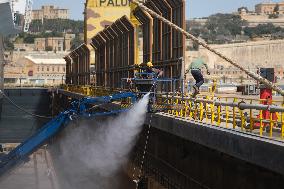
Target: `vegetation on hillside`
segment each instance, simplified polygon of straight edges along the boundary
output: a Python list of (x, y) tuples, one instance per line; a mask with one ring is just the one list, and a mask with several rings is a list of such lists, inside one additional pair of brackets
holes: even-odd
[(34, 43), (34, 39), (37, 38), (58, 37), (63, 37), (65, 32), (66, 33), (72, 33), (77, 35), (75, 36), (79, 36), (80, 33), (83, 33), (84, 29), (84, 23), (83, 21), (79, 21), (64, 19), (46, 19), (42, 20), (33, 20), (30, 26), (30, 33), (20, 33), (14, 42), (19, 43), (26, 43), (30, 44)]
[(78, 21), (66, 19), (45, 19), (43, 20), (33, 20), (30, 26), (30, 32), (35, 33), (39, 33), (48, 31), (52, 31), (60, 33), (72, 33), (76, 34), (83, 33), (84, 29), (84, 22), (82, 21)]
[(16, 42), (21, 42), (25, 43), (30, 44), (34, 43), (34, 39), (37, 38), (55, 37), (63, 37), (63, 33), (59, 33), (59, 32), (54, 31), (52, 32), (43, 32), (35, 34), (29, 33), (20, 33), (16, 39)]
[(268, 36), (272, 38), (283, 39), (284, 37), (284, 28), (279, 27), (272, 25), (274, 24), (269, 23), (267, 24), (261, 24), (255, 27), (248, 27), (244, 28), (244, 34), (250, 37), (251, 38), (264, 36), (264, 35)]
[(79, 38), (81, 37), (77, 36), (71, 41), (71, 50), (73, 50), (80, 46), (83, 42), (84, 44), (84, 41)]
[(246, 21), (242, 20), (240, 16), (232, 14), (216, 14), (208, 17), (206, 23), (202, 25), (198, 22), (194, 21), (187, 22), (187, 31), (188, 31), (195, 36), (203, 38), (207, 43), (212, 44), (219, 44), (239, 42), (240, 41), (244, 41), (248, 39), (252, 39), (258, 37), (268, 37), (272, 39), (284, 39), (284, 28), (279, 27), (272, 24), (271, 23), (267, 24), (262, 24), (255, 27), (249, 27)]
[(209, 43), (225, 43), (231, 41), (235, 39), (237, 35), (241, 35), (242, 33), (242, 28), (246, 26), (247, 22), (241, 19), (241, 17), (237, 15), (231, 14), (217, 14), (207, 17), (207, 21), (204, 26), (198, 26), (198, 23), (194, 23), (194, 25), (188, 27), (188, 31), (197, 37), (201, 37)]
[(5, 37), (3, 43), (4, 41), (4, 46), (5, 50), (12, 51), (14, 48), (14, 44), (12, 43), (10, 38), (9, 37)]

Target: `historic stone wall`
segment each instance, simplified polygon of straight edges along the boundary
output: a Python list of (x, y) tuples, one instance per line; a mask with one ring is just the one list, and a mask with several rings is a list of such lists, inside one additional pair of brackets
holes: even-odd
[[(276, 76), (280, 79), (284, 78), (284, 44), (284, 40), (273, 40), (269, 41), (262, 41), (243, 43), (233, 44), (215, 45), (211, 45), (213, 48), (239, 63), (244, 67), (252, 71), (256, 72), (257, 68), (264, 67), (271, 67), (275, 69)], [(229, 78), (238, 78), (242, 77), (247, 78), (244, 73), (234, 67), (222, 59), (218, 57), (204, 48), (200, 47), (199, 51), (186, 51), (186, 67), (188, 66), (194, 57), (202, 56), (208, 64), (213, 77), (216, 78), (228, 77)]]
[[(284, 66), (283, 62), (284, 60), (284, 40), (275, 40), (273, 41), (263, 41), (243, 43), (236, 44), (216, 45), (212, 45), (210, 46), (239, 63), (243, 66), (248, 68), (279, 66)], [(229, 65), (228, 63), (202, 47), (200, 49), (200, 54), (205, 56), (211, 68), (214, 68), (214, 65), (224, 65), (224, 67), (228, 67)]]

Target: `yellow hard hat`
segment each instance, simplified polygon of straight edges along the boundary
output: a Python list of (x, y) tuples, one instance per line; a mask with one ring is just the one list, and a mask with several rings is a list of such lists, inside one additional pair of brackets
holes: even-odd
[(147, 65), (147, 67), (153, 67), (153, 66), (152, 62), (148, 62)]

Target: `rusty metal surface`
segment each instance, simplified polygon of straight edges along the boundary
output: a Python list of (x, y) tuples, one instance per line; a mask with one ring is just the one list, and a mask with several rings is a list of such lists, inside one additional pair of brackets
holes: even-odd
[[(94, 36), (91, 45), (95, 51), (95, 73), (96, 86), (100, 86), (109, 89), (116, 89), (121, 87), (121, 79), (135, 76), (134, 75), (134, 66), (136, 58), (135, 49), (137, 44), (136, 37), (137, 32), (135, 27), (125, 15)], [(143, 39), (143, 62), (152, 61), (155, 67), (163, 69), (164, 73), (164, 77), (173, 78), (179, 78), (183, 76), (182, 62), (180, 58), (184, 57), (185, 51), (185, 37), (181, 34), (159, 20), (153, 17), (148, 13), (137, 7), (133, 12), (133, 14), (141, 24), (142, 35)], [(147, 0), (145, 5), (160, 15), (171, 21), (175, 24), (182, 28), (185, 28), (185, 4), (184, 0)], [(85, 84), (90, 82), (86, 75), (90, 70), (85, 66), (89, 65), (90, 60), (87, 60), (86, 55), (90, 52), (85, 52), (85, 48), (80, 48), (69, 54), (72, 60), (72, 75), (71, 84)], [(69, 81), (70, 73), (68, 76), (68, 83)]]
[(136, 42), (135, 37), (135, 29), (133, 25), (128, 18), (125, 16), (115, 21), (112, 25), (111, 25), (93, 37), (92, 41), (92, 46), (94, 47), (96, 56), (96, 75), (97, 85), (113, 89), (120, 88), (121, 84), (121, 79), (127, 77), (133, 77), (134, 73), (133, 67), (135, 60), (135, 46)]
[[(153, 43), (152, 56), (152, 60), (153, 62), (157, 62), (162, 60), (162, 23), (159, 19), (155, 18), (153, 18)], [(159, 14), (160, 15), (162, 15), (162, 13), (158, 7), (157, 9), (157, 7), (153, 1), (147, 1), (145, 4), (147, 7), (153, 10)]]
[(82, 85), (89, 85), (90, 83), (90, 53), (89, 49), (86, 44), (82, 44), (68, 55), (64, 57), (64, 58), (66, 62), (66, 79), (65, 83), (67, 84)]
[[(165, 77), (176, 78), (180, 78), (183, 74), (182, 61), (180, 61), (180, 58), (184, 57), (185, 51), (185, 38), (182, 34), (177, 31), (172, 29), (167, 25), (163, 23), (159, 20), (155, 18), (153, 18), (145, 12), (139, 8), (134, 9), (134, 16), (139, 20), (142, 25), (143, 39), (143, 62), (152, 61), (154, 66), (163, 69)], [(184, 0), (148, 0), (145, 4), (148, 8), (154, 11), (158, 14), (162, 16), (171, 21), (180, 27), (185, 29), (185, 4)], [(152, 26), (149, 24), (152, 19)], [(153, 36), (153, 40), (151, 40), (151, 36)]]
[(139, 8), (136, 8), (134, 11), (134, 15), (141, 24), (142, 31), (143, 35), (143, 61), (144, 63), (150, 61), (152, 61), (152, 53), (153, 35), (152, 37), (153, 31), (153, 19), (151, 16), (151, 15)]
[(64, 58), (66, 62), (66, 79), (65, 83), (67, 84), (71, 84), (72, 80), (72, 64), (71, 66), (72, 62), (72, 58), (71, 60), (70, 56), (65, 56)]

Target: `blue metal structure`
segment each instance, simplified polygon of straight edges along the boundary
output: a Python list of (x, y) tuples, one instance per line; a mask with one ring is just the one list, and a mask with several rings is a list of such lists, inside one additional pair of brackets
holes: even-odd
[(78, 101), (74, 101), (72, 104), (72, 108), (59, 114), (56, 118), (53, 119), (44, 126), (32, 136), (26, 140), (16, 148), (8, 154), (0, 159), (0, 176), (8, 172), (17, 166), (24, 162), (28, 160), (29, 156), (43, 145), (50, 139), (60, 132), (59, 131), (65, 128), (75, 115), (80, 116), (85, 116), (89, 117), (98, 116), (103, 116), (114, 115), (122, 112), (127, 111), (127, 109), (117, 110), (108, 112), (94, 113), (93, 114), (87, 113), (87, 107), (91, 105), (99, 105), (109, 103), (113, 101), (127, 98), (131, 98), (133, 103), (136, 102), (136, 95), (130, 92), (121, 93), (115, 94), (111, 96), (105, 96), (93, 98), (91, 97), (84, 98)]

